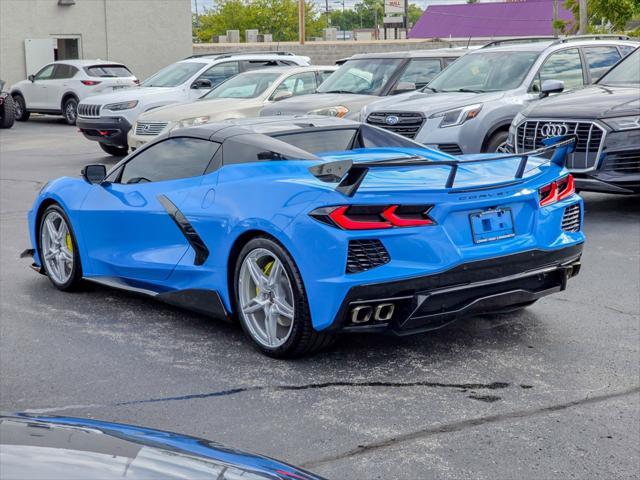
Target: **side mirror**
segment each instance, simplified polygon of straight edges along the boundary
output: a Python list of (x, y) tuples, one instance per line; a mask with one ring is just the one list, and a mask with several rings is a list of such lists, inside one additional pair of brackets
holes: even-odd
[(92, 164), (86, 166), (82, 169), (81, 174), (84, 180), (91, 184), (98, 184), (102, 182), (106, 177), (107, 172), (105, 165), (99, 164)]
[(35, 80), (35, 75), (32, 74), (28, 76), (28, 80), (32, 82), (36, 81)]
[(412, 82), (399, 82), (395, 87), (393, 91), (393, 94), (397, 94), (409, 92), (416, 90), (416, 84)]
[(192, 89), (200, 89), (209, 88), (209, 90), (213, 86), (211, 81), (207, 79), (196, 79), (191, 86)]
[(275, 102), (290, 98), (294, 95), (293, 94), (292, 92), (288, 90), (281, 90), (276, 92), (272, 95), (271, 100)]
[(544, 98), (548, 96), (553, 93), (561, 93), (564, 89), (564, 82), (557, 80), (546, 80), (542, 82), (540, 98)]

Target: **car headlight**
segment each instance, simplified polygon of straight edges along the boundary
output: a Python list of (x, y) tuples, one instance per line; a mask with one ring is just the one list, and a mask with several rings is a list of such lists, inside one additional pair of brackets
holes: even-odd
[(442, 128), (460, 125), (467, 121), (476, 117), (482, 109), (482, 104), (475, 104), (459, 108), (436, 113), (429, 118), (442, 118), (439, 128)]
[(107, 110), (114, 111), (119, 111), (131, 109), (135, 108), (138, 104), (138, 100), (131, 100), (133, 101), (122, 102), (110, 104), (105, 105), (103, 108)]
[(616, 117), (603, 119), (603, 121), (613, 129), (618, 131), (636, 129), (640, 128), (640, 115), (631, 115), (633, 116)]
[(308, 114), (313, 115), (322, 115), (340, 118), (342, 118), (350, 111), (347, 107), (340, 105), (336, 106), (328, 107), (314, 110), (308, 112)]
[(210, 116), (198, 116), (200, 117), (195, 117), (184, 119), (176, 123), (173, 129), (178, 128), (184, 128), (196, 126), (208, 123), (210, 120)]

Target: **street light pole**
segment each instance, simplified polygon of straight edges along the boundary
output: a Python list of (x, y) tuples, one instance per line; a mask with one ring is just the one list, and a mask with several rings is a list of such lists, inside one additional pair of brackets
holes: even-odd
[(588, 17), (587, 0), (579, 0), (579, 31), (578, 33), (583, 35), (588, 33), (587, 30), (588, 21)]
[(304, 46), (305, 40), (305, 0), (299, 0), (299, 43)]

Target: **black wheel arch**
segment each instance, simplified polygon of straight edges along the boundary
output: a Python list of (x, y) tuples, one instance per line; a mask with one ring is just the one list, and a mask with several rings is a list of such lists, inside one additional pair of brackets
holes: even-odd
[(511, 121), (503, 121), (492, 126), (485, 136), (483, 140), (482, 147), (482, 151), (486, 151), (485, 150), (491, 139), (496, 133), (503, 131), (507, 133), (511, 124)]
[(69, 91), (63, 94), (61, 102), (60, 107), (61, 112), (64, 112), (64, 106), (67, 100), (71, 98), (74, 98), (79, 104), (79, 99), (77, 95), (74, 93)]

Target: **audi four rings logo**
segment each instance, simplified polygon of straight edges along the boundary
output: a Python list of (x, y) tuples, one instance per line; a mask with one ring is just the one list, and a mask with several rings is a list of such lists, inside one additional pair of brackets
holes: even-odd
[(385, 119), (386, 124), (391, 125), (395, 125), (399, 122), (399, 118), (397, 116), (393, 115), (389, 116), (388, 115)]
[(569, 129), (566, 124), (546, 123), (541, 127), (540, 132), (543, 137), (550, 137), (563, 136), (568, 134)]

